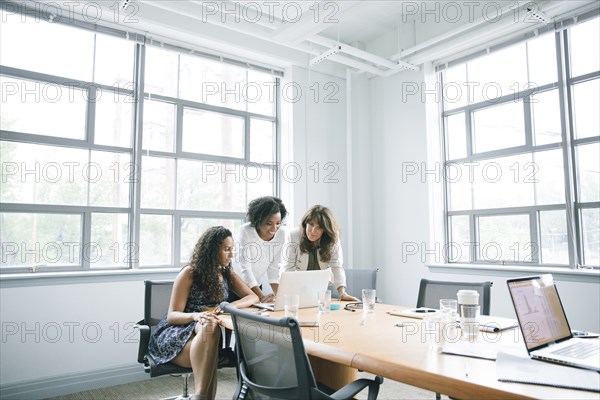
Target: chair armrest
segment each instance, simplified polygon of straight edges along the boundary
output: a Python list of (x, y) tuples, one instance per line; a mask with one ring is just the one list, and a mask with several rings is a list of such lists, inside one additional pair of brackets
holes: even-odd
[(148, 349), (149, 339), (150, 341), (151, 330), (149, 326), (143, 324), (143, 321), (140, 321), (138, 324), (140, 334), (140, 338), (138, 350), (138, 357), (137, 359), (139, 363), (144, 364), (146, 363), (145, 357)]
[(383, 377), (377, 376), (373, 379), (366, 379), (364, 378), (358, 379), (348, 384), (340, 389), (334, 393), (330, 395), (330, 398), (336, 400), (341, 400), (352, 399), (358, 392), (362, 391), (365, 387), (369, 387), (367, 400), (376, 400), (379, 391), (379, 387), (383, 382)]

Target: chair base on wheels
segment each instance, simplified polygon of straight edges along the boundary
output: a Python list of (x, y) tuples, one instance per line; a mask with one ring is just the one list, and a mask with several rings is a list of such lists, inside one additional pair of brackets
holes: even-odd
[(161, 399), (162, 400), (190, 400), (192, 395), (189, 394), (188, 387), (188, 382), (189, 378), (191, 375), (190, 373), (186, 373), (184, 374), (173, 374), (170, 376), (176, 377), (181, 376), (183, 379), (182, 390), (182, 394), (181, 394), (177, 396), (169, 397)]

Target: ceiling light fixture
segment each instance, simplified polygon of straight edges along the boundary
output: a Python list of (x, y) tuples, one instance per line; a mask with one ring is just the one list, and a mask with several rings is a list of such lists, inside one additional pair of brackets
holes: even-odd
[(540, 10), (536, 7), (530, 4), (527, 8), (527, 14), (531, 17), (537, 20), (542, 23), (549, 23), (550, 21), (546, 15)]
[(338, 44), (332, 48), (310, 60), (310, 65), (312, 66), (319, 63), (341, 51), (342, 47), (342, 46)]

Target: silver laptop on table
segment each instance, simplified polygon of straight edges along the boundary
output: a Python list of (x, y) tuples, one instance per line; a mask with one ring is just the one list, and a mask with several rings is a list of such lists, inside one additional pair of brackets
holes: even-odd
[(600, 341), (596, 339), (590, 339), (574, 338), (568, 322), (555, 284), (550, 274), (511, 279), (507, 280), (508, 287), (527, 350), (531, 358), (582, 368), (600, 371)]
[(305, 308), (316, 307), (318, 304), (318, 293), (323, 292), (327, 289), (331, 274), (329, 270), (320, 270), (316, 271), (290, 271), (281, 273), (277, 294), (274, 303), (258, 303), (254, 306), (273, 311), (279, 311), (284, 309), (284, 296), (297, 294), (299, 297), (299, 308)]

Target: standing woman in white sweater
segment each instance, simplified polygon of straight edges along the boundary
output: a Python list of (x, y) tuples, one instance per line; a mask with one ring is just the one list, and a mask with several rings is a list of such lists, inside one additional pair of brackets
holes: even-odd
[[(278, 288), (281, 252), (285, 241), (285, 232), (279, 228), (287, 215), (287, 211), (283, 203), (279, 198), (271, 196), (264, 196), (253, 200), (249, 203), (247, 213), (247, 222), (241, 226), (238, 237), (238, 258), (241, 278), (259, 298), (261, 302), (268, 302), (273, 301)], [(266, 274), (273, 293), (266, 296), (263, 292), (260, 284)]]
[(290, 233), (283, 254), (284, 260), (283, 271), (300, 271), (324, 269), (330, 269), (334, 286), (337, 290), (339, 299), (343, 301), (358, 301), (358, 299), (346, 293), (346, 277), (343, 265), (343, 257), (341, 244), (339, 236), (339, 228), (330, 210), (326, 206), (316, 205), (306, 211), (301, 221), (300, 227), (293, 229)]
[[(260, 302), (272, 302), (278, 289), (281, 252), (285, 241), (285, 232), (280, 229), (282, 222), (287, 215), (287, 211), (283, 203), (279, 198), (271, 196), (265, 196), (254, 199), (249, 203), (247, 213), (247, 222), (240, 227), (236, 242), (237, 253), (236, 258), (232, 264), (235, 271), (258, 298)], [(230, 347), (231, 331), (226, 329), (224, 347), (219, 354), (219, 367), (235, 367), (237, 358)], [(265, 295), (262, 290), (261, 283), (266, 274), (273, 293)], [(227, 302), (239, 301), (239, 297), (235, 293), (230, 292)]]

